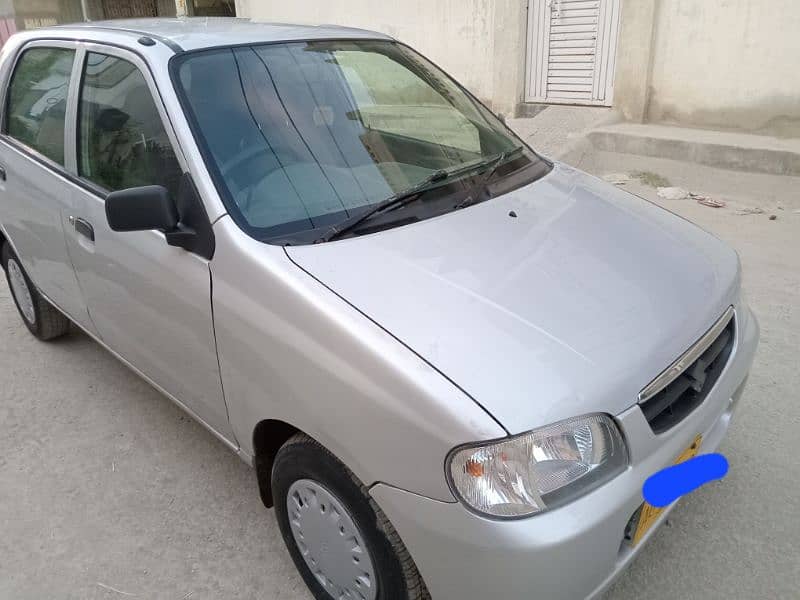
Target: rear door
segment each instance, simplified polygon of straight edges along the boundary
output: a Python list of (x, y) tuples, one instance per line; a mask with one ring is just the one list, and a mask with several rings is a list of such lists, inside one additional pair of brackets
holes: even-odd
[(0, 219), (23, 265), (36, 286), (63, 311), (87, 330), (94, 333), (65, 244), (64, 227), (74, 213), (73, 185), (66, 167), (66, 139), (70, 134), (66, 116), (71, 98), (69, 89), (77, 76), (76, 44), (64, 41), (35, 41), (25, 45), (17, 54), (5, 90), (2, 131), (0, 135)]
[(167, 245), (163, 232), (113, 232), (107, 224), (104, 199), (109, 192), (144, 185), (163, 185), (175, 196), (186, 164), (145, 61), (127, 50), (85, 43), (77, 56), (83, 68), (77, 95), (75, 148), (75, 169), (82, 187), (76, 189), (76, 225), (67, 231), (67, 241), (88, 308), (102, 340), (171, 397), (188, 408), (224, 440), (233, 441), (222, 392), (212, 319), (210, 274), (208, 260), (183, 249)]

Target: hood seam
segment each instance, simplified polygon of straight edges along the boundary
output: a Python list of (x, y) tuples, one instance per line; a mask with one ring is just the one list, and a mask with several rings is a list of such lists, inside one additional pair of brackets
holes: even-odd
[(435, 365), (428, 360), (413, 348), (351, 302), (326, 284), (294, 260), (288, 252), (285, 245), (283, 249), (289, 261), (299, 269), (332, 293), (394, 339), (400, 344), (411, 352), (450, 383), (485, 412), (493, 422), (497, 424), (507, 435), (512, 435), (510, 431), (482, 404), (451, 378)]

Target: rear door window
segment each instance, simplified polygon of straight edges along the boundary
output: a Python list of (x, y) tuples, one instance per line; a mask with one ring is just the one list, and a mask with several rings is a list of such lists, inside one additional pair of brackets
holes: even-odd
[(10, 83), (7, 100), (6, 133), (10, 136), (60, 165), (64, 165), (64, 147), (66, 107), (72, 68), (75, 54), (74, 50), (61, 48), (34, 47), (24, 51), (17, 64)]
[(87, 56), (81, 86), (78, 125), (78, 163), (79, 175), (105, 189), (112, 191), (147, 185), (163, 185), (174, 195), (182, 173), (149, 87), (143, 75), (135, 65), (123, 59), (108, 55), (89, 52)]

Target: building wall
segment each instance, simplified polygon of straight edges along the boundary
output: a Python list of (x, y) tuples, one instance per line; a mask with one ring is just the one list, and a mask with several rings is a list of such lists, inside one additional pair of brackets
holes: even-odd
[(21, 29), (52, 25), (65, 22), (76, 15), (80, 16), (80, 0), (4, 0), (0, 5), (0, 14), (17, 18), (17, 28)]
[(800, 8), (798, 0), (658, 0), (656, 5), (652, 60), (646, 117), (649, 121), (671, 121), (700, 126), (764, 131), (768, 133), (800, 136)]
[(156, 4), (156, 8), (158, 16), (163, 17), (172, 17), (176, 16), (177, 12), (177, 6), (178, 2), (175, 0), (157, 0)]
[[(138, 0), (135, 4), (130, 0), (0, 0), (0, 48), (11, 35), (19, 31), (66, 23), (80, 22), (86, 20), (99, 20), (109, 18), (106, 8), (112, 8), (112, 14), (121, 14), (127, 16), (137, 15), (174, 17), (179, 9), (186, 13), (186, 0)], [(232, 4), (234, 0), (204, 0), (208, 3), (228, 3)]]
[[(176, 6), (185, 0), (139, 0), (135, 2), (131, 0), (85, 0), (88, 20), (101, 20), (110, 18), (114, 15), (120, 15), (124, 18), (139, 16), (153, 16), (172, 17), (176, 16)], [(63, 1), (74, 2), (77, 0), (60, 0)]]
[[(42, 26), (83, 21), (84, 17), (82, 3), (86, 10), (86, 17), (90, 20), (97, 20), (106, 18), (104, 5), (116, 4), (129, 9), (132, 5), (131, 0), (0, 0), (0, 17), (15, 17), (19, 29), (30, 29)], [(148, 13), (149, 9), (154, 9), (157, 16), (176, 16), (176, 4), (186, 0), (140, 0), (137, 5), (143, 14)]]
[[(800, 52), (800, 0), (621, 0), (622, 7), (614, 89), (614, 106), (627, 121), (673, 122), (699, 127), (728, 128), (800, 137), (800, 70), (796, 65)], [(318, 24), (326, 22), (383, 31), (411, 45), (443, 67), (498, 113), (514, 115), (523, 95), (526, 64), (527, 0), (295, 0), (235, 0), (238, 15), (260, 20)], [(0, 0), (0, 17), (5, 17), (12, 30), (81, 19), (80, 0)], [(155, 0), (161, 16), (187, 13), (187, 0)], [(85, 0), (90, 19), (104, 18), (103, 0)]]
[(645, 120), (648, 104), (648, 93), (652, 68), (652, 55), (654, 32), (655, 13), (657, 0), (621, 0), (621, 7), (614, 87), (613, 105), (621, 115), (624, 120), (640, 122)]
[(250, 17), (256, 20), (308, 24), (335, 24), (359, 27), (386, 33), (412, 46), (442, 67), (498, 112), (512, 114), (521, 97), (524, 76), (526, 0), (359, 0), (293, 0), (236, 0), (237, 15)]

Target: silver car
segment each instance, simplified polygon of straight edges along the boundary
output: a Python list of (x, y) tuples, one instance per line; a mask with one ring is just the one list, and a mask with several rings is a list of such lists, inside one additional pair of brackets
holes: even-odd
[(740, 263), (734, 251), (704, 231), (665, 210), (534, 152), (459, 84), (414, 50), (384, 35), (355, 29), (259, 24), (237, 19), (117, 21), (50, 28), (14, 35), (1, 51), (0, 76), (4, 101), (0, 139), (0, 245), (10, 288), (26, 327), (41, 340), (56, 338), (76, 325), (193, 416), (255, 469), (261, 498), (275, 513), (292, 558), (316, 599), (390, 599), (585, 598), (600, 594), (629, 563), (669, 512), (643, 503), (642, 485), (649, 476), (674, 462), (716, 450), (727, 430), (755, 353), (760, 328), (740, 293)]

